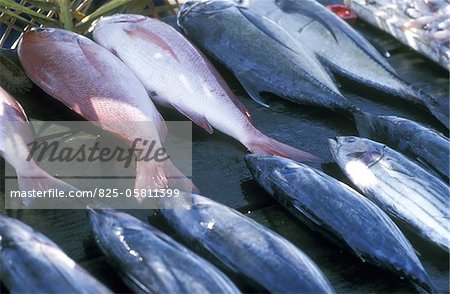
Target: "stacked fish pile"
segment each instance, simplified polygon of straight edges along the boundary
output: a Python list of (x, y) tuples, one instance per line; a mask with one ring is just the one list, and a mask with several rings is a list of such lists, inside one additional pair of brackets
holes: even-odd
[[(66, 30), (37, 28), (25, 33), (18, 50), (20, 61), (28, 77), (39, 87), (82, 117), (129, 144), (136, 138), (146, 138), (163, 147), (167, 131), (165, 122), (154, 103), (175, 109), (210, 134), (216, 129), (237, 140), (253, 154), (245, 156), (245, 161), (256, 182), (306, 226), (365, 261), (405, 278), (421, 290), (435, 292), (427, 272), (410, 242), (392, 218), (399, 220), (424, 239), (446, 251), (450, 250), (449, 185), (449, 161), (450, 142), (444, 135), (406, 118), (371, 114), (352, 104), (340, 91), (331, 73), (337, 73), (429, 112), (445, 127), (449, 126), (448, 98), (434, 97), (403, 80), (370, 43), (347, 24), (314, 1), (274, 0), (234, 1), (230, 0), (191, 0), (184, 5), (178, 14), (178, 31), (164, 22), (138, 15), (117, 15), (101, 18), (93, 32), (93, 40)], [(197, 244), (200, 249), (194, 252), (158, 229), (129, 215), (98, 204), (88, 206), (90, 224), (99, 247), (126, 284), (135, 292), (188, 293), (240, 293), (230, 273), (237, 273), (252, 284), (253, 289), (278, 293), (334, 293), (333, 286), (316, 263), (288, 240), (237, 211), (198, 194), (195, 186), (171, 161), (157, 162), (137, 162), (135, 187), (139, 189), (176, 188), (184, 191), (181, 198), (185, 205), (173, 207), (173, 202), (160, 199), (161, 214), (180, 239)], [(270, 107), (262, 94), (266, 92), (296, 103), (327, 109), (354, 121), (362, 137), (343, 136), (328, 140), (332, 155), (358, 191), (308, 164), (321, 161), (317, 156), (282, 143), (265, 135), (254, 126), (250, 113), (234, 94), (204, 53), (220, 62), (232, 72), (252, 99), (265, 107)], [(92, 292), (110, 293), (108, 289), (69, 258), (56, 244), (21, 222), (0, 215), (0, 279), (12, 293), (34, 292), (37, 288), (43, 293)], [(17, 170), (20, 190), (59, 188), (63, 190), (77, 189), (45, 172), (36, 162), (25, 160), (30, 133), (28, 129), (8, 139), (3, 121), (27, 121), (25, 113), (19, 103), (5, 91), (0, 90), (0, 141), (15, 145), (19, 151), (13, 158), (5, 152), (7, 146), (0, 146), (1, 155)], [(126, 122), (135, 121), (149, 122), (147, 129), (135, 128), (130, 124), (111, 124), (110, 117)]]

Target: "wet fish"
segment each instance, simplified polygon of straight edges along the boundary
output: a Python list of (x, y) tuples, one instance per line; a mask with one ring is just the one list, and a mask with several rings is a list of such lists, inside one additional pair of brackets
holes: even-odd
[(192, 0), (183, 5), (178, 16), (178, 22), (189, 38), (212, 56), (227, 66), (235, 75), (252, 98), (261, 103), (260, 93), (268, 92), (297, 103), (323, 107), (347, 114), (355, 108), (342, 96), (331, 78), (314, 55), (305, 49), (300, 43), (295, 40), (280, 26), (266, 18), (262, 18), (246, 8), (230, 0), (205, 1), (197, 0)]
[(404, 118), (393, 116), (374, 116), (366, 113), (362, 113), (355, 116), (356, 123), (360, 136), (384, 143), (390, 147), (418, 161), (431, 170), (448, 179), (450, 178), (450, 143), (449, 139), (436, 131), (420, 124)]
[[(39, 28), (25, 33), (19, 45), (18, 52), (21, 63), (25, 71), (32, 81), (53, 97), (59, 100), (84, 118), (95, 123), (105, 130), (114, 134), (131, 145), (136, 139), (140, 139), (134, 147), (146, 151), (152, 146), (152, 155), (158, 150), (162, 150), (162, 142), (166, 134), (166, 125), (161, 116), (149, 98), (145, 89), (129, 68), (110, 52), (87, 38), (78, 34), (60, 29)], [(136, 189), (148, 189), (174, 187), (192, 191), (193, 185), (173, 164), (169, 159), (159, 162), (155, 160), (139, 160), (136, 166)]]
[(288, 241), (275, 233), (245, 216), (235, 210), (204, 197), (194, 194), (186, 209), (171, 207), (175, 202), (167, 201), (162, 204), (165, 209), (161, 211), (169, 223), (178, 233), (189, 241), (197, 243), (211, 253), (227, 267), (235, 272), (240, 273), (252, 280), (269, 291), (275, 293), (334, 293), (333, 289), (325, 276), (310, 258)]
[(355, 185), (371, 200), (386, 212), (408, 224), (414, 231), (447, 251), (450, 249), (450, 221), (449, 214), (450, 192), (448, 186), (436, 177), (401, 154), (382, 144), (367, 139), (355, 137), (339, 137), (329, 141), (331, 151), (337, 163)]
[(98, 281), (69, 257), (54, 243), (46, 237), (25, 224), (19, 221), (0, 214), (0, 278), (2, 282), (8, 289), (10, 293), (53, 293), (57, 294), (64, 293), (112, 293), (108, 288)]
[(133, 290), (140, 293), (240, 293), (231, 281), (221, 272), (211, 264), (195, 254), (159, 230), (125, 213), (103, 208), (99, 209), (91, 208), (88, 213), (97, 243), (110, 262), (120, 273), (124, 281)]
[[(55, 178), (39, 167), (33, 159), (27, 160), (30, 154), (30, 147), (26, 146), (33, 141), (31, 130), (27, 124), (27, 117), (21, 105), (6, 91), (0, 87), (0, 156), (4, 157), (15, 169), (18, 177), (18, 186), (21, 191), (30, 191), (34, 190), (45, 191), (51, 189), (57, 189), (61, 191), (74, 191), (76, 188), (60, 180)], [(31, 198), (23, 198), (23, 202), (27, 204), (31, 204)]]
[(269, 19), (284, 28), (293, 38), (318, 55), (321, 61), (334, 71), (356, 81), (379, 90), (399, 97), (405, 100), (425, 107), (444, 125), (449, 129), (449, 106), (448, 97), (435, 98), (408, 83), (393, 69), (382, 55), (373, 47), (371, 43), (344, 21), (316, 1), (312, 0), (247, 0), (246, 3), (251, 11)]
[(109, 17), (104, 17), (98, 22), (93, 33), (95, 41), (118, 56), (136, 75), (144, 85), (153, 100), (157, 103), (175, 108), (209, 133), (215, 128), (238, 140), (253, 153), (276, 154), (300, 160), (318, 160), (315, 156), (283, 144), (268, 137), (255, 128), (249, 119), (250, 115), (247, 109), (237, 98), (209, 61), (183, 36), (164, 22), (139, 15), (119, 14)]
[(298, 218), (312, 229), (320, 232), (326, 237), (339, 245), (343, 245), (363, 260), (388, 269), (405, 276), (427, 289), (432, 289), (432, 285), (426, 272), (416, 255), (412, 246), (392, 220), (379, 208), (363, 196), (343, 183), (315, 169), (288, 159), (272, 156), (247, 155), (245, 159), (249, 168), (257, 182)]

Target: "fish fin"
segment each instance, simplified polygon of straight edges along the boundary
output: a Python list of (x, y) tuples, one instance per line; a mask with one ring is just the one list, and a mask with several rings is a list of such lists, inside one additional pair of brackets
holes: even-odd
[(77, 42), (81, 50), (85, 56), (90, 62), (92, 66), (96, 69), (98, 73), (102, 74), (103, 73), (103, 69), (98, 66), (98, 61), (97, 54), (95, 51), (96, 48), (84, 40), (82, 40), (86, 37), (77, 37)]
[(169, 54), (175, 59), (179, 62), (181, 62), (180, 61), (177, 55), (170, 45), (161, 37), (155, 33), (145, 28), (146, 27), (139, 26), (135, 24), (127, 24), (123, 29), (124, 32), (134, 38), (140, 38), (146, 40), (150, 40), (151, 42), (159, 47)]
[(327, 23), (324, 19), (320, 17), (320, 9), (319, 11), (313, 7), (309, 8), (308, 5), (302, 5), (302, 9), (299, 9), (298, 5), (300, 5), (298, 3), (291, 1), (287, 0), (280, 0), (282, 1), (277, 1), (277, 5), (279, 6), (281, 10), (287, 13), (298, 13), (310, 18), (316, 21), (326, 28), (332, 36), (336, 42), (338, 44), (338, 40), (331, 25)]
[(270, 108), (270, 106), (264, 102), (260, 95), (260, 92), (253, 82), (248, 79), (242, 74), (235, 74), (235, 75), (249, 96), (256, 102), (261, 105), (265, 107)]
[(257, 15), (247, 9), (242, 7), (238, 7), (239, 11), (255, 26), (275, 41), (284, 47), (298, 54), (299, 54), (297, 49), (298, 43), (285, 29), (273, 21), (266, 17)]
[[(274, 195), (286, 195), (290, 184), (285, 180), (280, 180), (284, 178), (278, 170), (274, 170), (267, 179)], [(299, 205), (298, 201), (290, 197), (289, 198), (289, 205), (296, 209), (298, 211), (308, 220), (317, 226), (322, 227), (321, 222), (305, 209)]]
[[(144, 161), (137, 161), (136, 166), (136, 172), (135, 189), (141, 190), (142, 189), (146, 190), (153, 189), (177, 189), (188, 192), (198, 192), (198, 190), (191, 180), (187, 178), (184, 174), (180, 172), (170, 160), (166, 160), (161, 162), (152, 161), (148, 162)], [(140, 203), (143, 200), (137, 197), (137, 199)]]
[(213, 128), (210, 124), (205, 116), (199, 113), (185, 109), (182, 109), (182, 108), (175, 105), (171, 105), (173, 107), (196, 124), (205, 130), (210, 134), (214, 132)]
[[(48, 191), (51, 189), (56, 189), (59, 191), (69, 192), (70, 191), (78, 191), (78, 189), (70, 185), (63, 181), (52, 176), (40, 168), (36, 167), (32, 169), (32, 173), (27, 172), (27, 176), (18, 172), (18, 186), (20, 191), (33, 191), (31, 190), (40, 191)], [(33, 205), (33, 198), (27, 197), (23, 199), (23, 203), (27, 206)]]
[(383, 57), (388, 58), (391, 56), (390, 52), (387, 50), (382, 46), (373, 40), (368, 38), (367, 37), (367, 41), (380, 53)]
[(450, 129), (449, 107), (449, 98), (445, 99), (441, 98), (442, 99), (434, 99), (428, 103), (426, 105), (428, 109), (438, 121), (442, 124), (448, 129)]
[(323, 161), (320, 158), (307, 152), (298, 149), (287, 145), (269, 137), (263, 134), (258, 131), (258, 133), (254, 135), (252, 140), (247, 144), (245, 144), (249, 151), (255, 154), (260, 154), (275, 155), (283, 157), (292, 159), (298, 161), (303, 161), (312, 162)]

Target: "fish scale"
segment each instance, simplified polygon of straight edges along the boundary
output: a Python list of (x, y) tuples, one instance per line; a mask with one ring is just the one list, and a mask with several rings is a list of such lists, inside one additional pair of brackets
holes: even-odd
[(118, 56), (138, 77), (148, 91), (152, 93), (152, 99), (160, 104), (173, 107), (211, 134), (214, 128), (238, 140), (252, 152), (270, 154), (275, 154), (300, 160), (315, 161), (317, 157), (279, 142), (266, 136), (254, 127), (249, 118), (249, 112), (233, 93), (211, 64), (185, 37), (168, 25), (163, 22), (138, 15), (118, 15), (104, 17), (97, 24), (93, 33), (94, 38), (98, 43)]
[(69, 257), (54, 243), (45, 236), (23, 223), (19, 221), (0, 214), (0, 277), (2, 282), (8, 289), (12, 293), (40, 293), (44, 294), (53, 293), (57, 294), (62, 293), (82, 293), (86, 294), (95, 293), (112, 293), (108, 288), (98, 281)]
[[(369, 198), (381, 208), (407, 224), (417, 233), (445, 250), (450, 249), (450, 223), (449, 212), (450, 194), (449, 187), (439, 179), (402, 155), (382, 144), (367, 139), (355, 137), (339, 137), (334, 140), (330, 140), (330, 149), (334, 158), (341, 168), (355, 185)], [(371, 177), (372, 181), (367, 181), (367, 177)]]
[[(137, 139), (135, 147), (147, 150), (146, 141), (154, 143), (152, 152), (163, 149), (161, 141), (165, 139), (167, 130), (164, 120), (148, 96), (146, 90), (130, 69), (111, 53), (91, 40), (75, 33), (59, 29), (38, 28), (27, 32), (22, 39), (18, 48), (19, 59), (25, 71), (32, 81), (49, 94), (63, 103), (86, 119), (94, 122), (103, 129), (110, 132), (131, 145)], [(135, 189), (175, 188), (190, 191), (195, 188), (191, 181), (178, 170), (169, 159), (159, 163), (155, 160), (147, 161), (141, 160), (136, 163), (136, 174)]]
[(319, 171), (300, 163), (274, 156), (246, 155), (246, 163), (256, 181), (272, 196), (282, 203), (291, 213), (313, 230), (319, 232), (332, 241), (350, 250), (365, 261), (384, 267), (407, 277), (429, 290), (434, 288), (425, 270), (416, 255), (413, 248), (401, 231), (389, 217), (379, 208), (365, 197), (343, 183)]

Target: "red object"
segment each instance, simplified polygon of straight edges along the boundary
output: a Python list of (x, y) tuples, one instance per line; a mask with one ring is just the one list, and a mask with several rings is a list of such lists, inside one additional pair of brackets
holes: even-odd
[(344, 5), (337, 4), (335, 5), (328, 5), (327, 8), (341, 18), (351, 25), (355, 25), (357, 18), (357, 16), (355, 12), (350, 8)]

